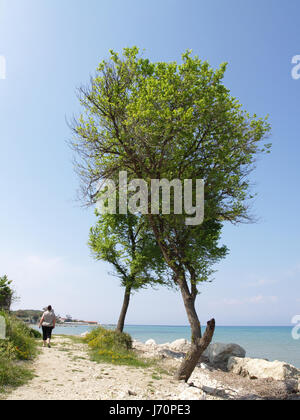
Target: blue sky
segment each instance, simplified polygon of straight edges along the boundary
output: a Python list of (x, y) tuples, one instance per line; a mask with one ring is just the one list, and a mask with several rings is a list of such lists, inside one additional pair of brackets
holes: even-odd
[[(215, 67), (225, 61), (229, 62), (225, 83), (248, 111), (262, 115), (270, 114), (272, 153), (261, 159), (252, 177), (258, 196), (252, 208), (260, 221), (255, 225), (225, 226), (222, 240), (230, 249), (230, 255), (220, 264), (213, 283), (204, 285), (196, 307), (202, 322), (214, 316), (219, 325), (289, 325), (293, 316), (300, 313), (299, 191), (299, 129), (300, 81), (292, 78), (292, 56), (300, 54), (299, 1), (255, 0), (184, 0), (0, 0), (0, 55), (6, 57), (6, 80), (0, 80), (0, 193), (0, 274), (6, 273), (13, 280), (21, 300), (15, 307), (38, 309), (51, 302), (58, 313), (105, 322), (116, 322), (123, 294), (116, 278), (109, 276), (109, 266), (92, 260), (86, 243), (90, 226), (95, 222), (93, 209), (83, 209), (74, 201), (79, 182), (72, 169), (72, 155), (66, 144), (71, 135), (65, 120), (80, 111), (74, 90), (82, 83), (86, 83), (100, 61), (107, 56), (110, 48), (120, 51), (123, 47), (136, 45), (145, 50), (144, 55), (153, 60), (180, 61), (181, 53), (188, 48)], [(134, 294), (126, 322), (134, 324), (187, 324), (186, 317), (179, 293), (161, 289)]]

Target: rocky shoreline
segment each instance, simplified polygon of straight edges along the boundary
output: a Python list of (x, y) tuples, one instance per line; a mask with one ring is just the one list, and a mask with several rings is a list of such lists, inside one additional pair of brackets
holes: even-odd
[[(207, 395), (227, 399), (300, 399), (300, 370), (293, 366), (284, 362), (250, 358), (246, 357), (246, 351), (240, 345), (232, 343), (212, 343), (204, 353), (188, 383), (190, 390), (186, 390), (187, 399), (206, 399)], [(171, 343), (158, 344), (150, 338), (145, 344), (135, 340), (132, 347), (144, 357), (161, 359), (165, 365), (177, 368), (189, 349), (190, 343), (184, 339), (179, 339)]]

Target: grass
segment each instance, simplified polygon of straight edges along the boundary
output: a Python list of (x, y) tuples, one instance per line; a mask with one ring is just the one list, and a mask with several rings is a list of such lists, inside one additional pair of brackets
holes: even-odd
[(31, 370), (23, 366), (15, 364), (11, 361), (0, 358), (0, 393), (3, 393), (5, 391), (5, 387), (16, 387), (22, 385), (26, 383), (34, 377), (34, 375)]
[(132, 340), (130, 335), (126, 333), (122, 333), (112, 330), (110, 330), (100, 327), (95, 329), (88, 334), (81, 340), (89, 345), (91, 360), (100, 363), (106, 363), (118, 365), (125, 365), (135, 367), (149, 367), (152, 365), (147, 361), (143, 360), (139, 357), (136, 354), (132, 348)]
[(142, 360), (137, 357), (133, 351), (128, 351), (124, 352), (118, 351), (110, 351), (105, 349), (103, 350), (91, 350), (91, 360), (100, 363), (109, 363), (117, 365), (124, 365), (136, 367), (148, 367), (150, 366), (147, 362)]
[[(78, 336), (70, 335), (58, 335), (56, 336), (60, 336), (64, 338), (67, 338), (73, 342), (77, 344), (79, 344), (83, 342), (82, 338)], [(61, 343), (62, 345), (65, 344), (69, 344), (68, 342), (65, 342)]]
[(152, 375), (152, 379), (157, 380), (161, 380), (162, 378), (163, 377), (154, 373)]
[(38, 332), (33, 330), (15, 317), (5, 312), (0, 311), (0, 316), (4, 317), (6, 326), (6, 340), (0, 340), (0, 392), (2, 393), (7, 390), (7, 387), (16, 387), (22, 385), (34, 377), (29, 365), (26, 366), (26, 362), (34, 359), (38, 353), (37, 340), (41, 336)]

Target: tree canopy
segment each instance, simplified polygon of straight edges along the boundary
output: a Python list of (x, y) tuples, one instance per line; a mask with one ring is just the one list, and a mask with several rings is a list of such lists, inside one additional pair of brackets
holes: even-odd
[[(206, 334), (202, 337), (195, 306), (199, 283), (208, 279), (212, 264), (226, 255), (226, 248), (218, 245), (223, 223), (227, 221), (234, 223), (250, 221), (249, 202), (253, 196), (249, 175), (253, 171), (258, 154), (269, 151), (270, 145), (264, 141), (270, 130), (267, 118), (260, 118), (245, 111), (239, 102), (222, 83), (227, 64), (222, 64), (215, 70), (188, 51), (182, 55), (182, 63), (153, 62), (140, 56), (138, 47), (123, 49), (123, 57), (111, 50), (110, 60), (101, 62), (89, 86), (80, 89), (79, 96), (84, 111), (77, 121), (73, 122), (74, 139), (72, 145), (78, 156), (76, 167), (81, 178), (83, 198), (86, 203), (93, 203), (97, 198), (99, 181), (111, 179), (117, 182), (119, 172), (126, 170), (130, 179), (138, 178), (148, 182), (150, 195), (152, 179), (204, 180), (205, 186), (204, 220), (201, 225), (185, 226), (186, 210), (179, 214), (151, 214), (150, 208), (143, 215), (150, 225), (166, 262), (173, 273), (174, 284), (180, 289), (192, 331), (193, 346), (178, 375), (182, 379), (187, 379), (205, 347), (211, 339), (214, 327), (214, 320), (210, 323)], [(193, 185), (193, 197), (195, 201), (197, 191)]]

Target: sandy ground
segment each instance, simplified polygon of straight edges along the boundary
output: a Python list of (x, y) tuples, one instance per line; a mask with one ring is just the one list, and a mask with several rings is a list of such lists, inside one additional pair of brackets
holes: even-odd
[[(180, 362), (180, 359), (164, 357), (157, 360), (154, 365), (148, 368), (140, 368), (92, 362), (89, 357), (87, 345), (67, 337), (55, 336), (52, 348), (41, 348), (40, 354), (32, 364), (35, 376), (29, 383), (14, 390), (6, 395), (4, 399), (11, 400), (138, 400), (146, 399), (157, 400), (215, 400), (242, 399), (246, 400), (269, 399), (300, 399), (300, 394), (296, 395), (287, 391), (286, 383), (270, 380), (251, 380), (201, 364), (194, 371), (188, 384), (174, 380), (173, 375)], [(144, 357), (154, 357), (157, 353), (147, 353), (146, 346), (136, 342), (136, 349)]]

